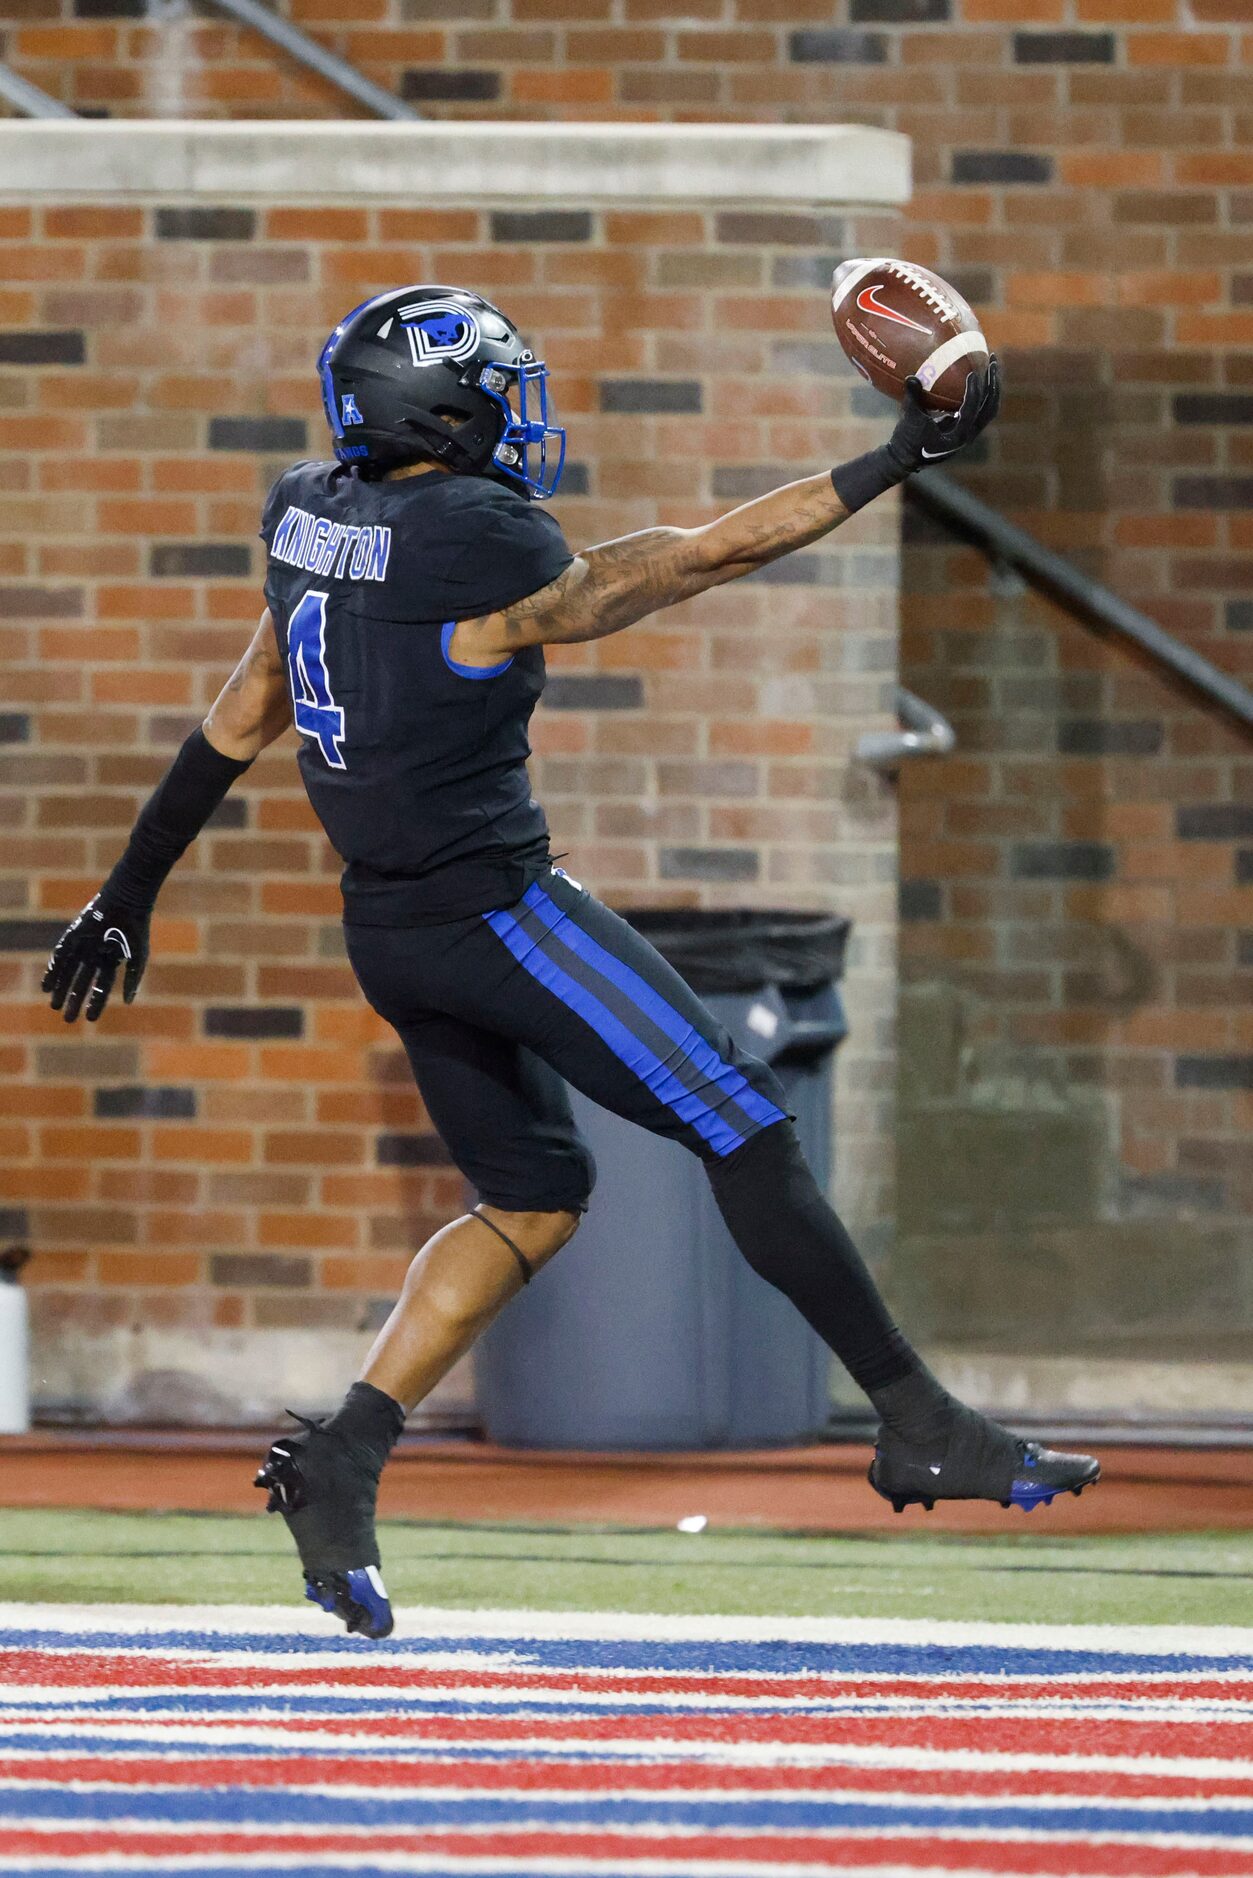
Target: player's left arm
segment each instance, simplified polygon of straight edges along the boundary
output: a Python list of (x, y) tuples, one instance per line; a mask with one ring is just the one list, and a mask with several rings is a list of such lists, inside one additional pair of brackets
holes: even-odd
[(655, 527), (583, 550), (551, 583), (497, 613), (457, 624), (452, 649), (459, 661), (487, 666), (530, 645), (581, 642), (611, 635), (653, 613), (746, 574), (787, 553), (821, 539), (848, 515), (826, 473), (775, 490), (701, 528)]
[(291, 721), (291, 697), (268, 608), (248, 649), (199, 728), (191, 733), (137, 820), (126, 849), (102, 887), (62, 935), (50, 958), (41, 988), (70, 1023), (85, 1005), (87, 1021), (96, 1022), (106, 1005), (119, 970), (123, 970), (123, 998), (128, 1004), (134, 1000), (147, 962), (151, 913), (166, 876), (261, 750), (283, 733)]
[(268, 607), (246, 652), (212, 706), (202, 726), (206, 739), (221, 755), (249, 764), (261, 751), (280, 736), (292, 723), (291, 697), (281, 654)]

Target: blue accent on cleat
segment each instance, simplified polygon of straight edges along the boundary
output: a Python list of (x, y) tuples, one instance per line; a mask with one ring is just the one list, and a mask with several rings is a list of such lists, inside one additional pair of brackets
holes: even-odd
[(1038, 1504), (1050, 1505), (1058, 1490), (1055, 1486), (1048, 1486), (1029, 1479), (1017, 1478), (1012, 1482), (1010, 1502), (1006, 1503), (1022, 1507), (1026, 1511), (1034, 1510)]
[(306, 1578), (305, 1597), (325, 1611), (340, 1618), (350, 1633), (380, 1640), (390, 1635), (394, 1627), (392, 1611), (383, 1581), (376, 1567), (371, 1566), (339, 1572), (312, 1575)]

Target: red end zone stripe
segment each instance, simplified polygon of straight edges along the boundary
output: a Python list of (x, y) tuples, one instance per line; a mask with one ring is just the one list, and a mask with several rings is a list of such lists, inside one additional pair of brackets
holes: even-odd
[(954, 1797), (1038, 1797), (1042, 1792), (1090, 1801), (1139, 1798), (1174, 1800), (1253, 1797), (1253, 1775), (1216, 1783), (1213, 1776), (1114, 1773), (1090, 1770), (1078, 1756), (1073, 1770), (1025, 1770), (882, 1768), (829, 1764), (819, 1767), (766, 1767), (688, 1763), (554, 1762), (520, 1759), (500, 1762), (379, 1760), (344, 1756), (200, 1756), (182, 1761), (148, 1756), (123, 1759), (75, 1753), (0, 1759), (0, 1780), (38, 1783), (91, 1782), (110, 1785), (194, 1789), (225, 1786), (253, 1789), (314, 1787), (445, 1788), (465, 1793), (532, 1790), (553, 1793), (664, 1791), (705, 1793), (858, 1792)]
[[(1182, 1721), (1128, 1717), (1015, 1716), (1009, 1736), (1004, 1716), (857, 1714), (839, 1715), (737, 1714), (725, 1717), (678, 1715), (533, 1716), (372, 1714), (359, 1716), (255, 1713), (248, 1715), (132, 1714), (135, 1725), (200, 1726), (279, 1729), (293, 1736), (329, 1728), (367, 1732), (372, 1740), (441, 1740), (461, 1744), (555, 1741), (564, 1743), (637, 1742), (645, 1753), (656, 1744), (742, 1742), (784, 1746), (814, 1744), (1071, 1755), (1079, 1759), (1095, 1746), (1106, 1756), (1158, 1756), (1243, 1761), (1253, 1760), (1253, 1722), (1220, 1720)], [(11, 1727), (30, 1721), (59, 1721), (63, 1728), (106, 1722), (112, 1730), (126, 1726), (113, 1713), (33, 1711), (6, 1711), (1, 1719)]]
[(0, 1834), (0, 1854), (47, 1862), (55, 1858), (166, 1857), (199, 1853), (257, 1857), (266, 1853), (353, 1853), (363, 1863), (381, 1852), (473, 1859), (616, 1859), (621, 1865), (646, 1860), (821, 1864), (837, 1869), (908, 1865), (942, 1870), (1061, 1875), (1066, 1878), (1188, 1878), (1249, 1878), (1248, 1849), (1159, 1847), (1126, 1840), (1098, 1843), (1069, 1838), (1035, 1842), (922, 1835), (709, 1834), (669, 1835), (510, 1830), (503, 1833), (423, 1833), (417, 1845), (413, 1833), (373, 1833), (367, 1836), (327, 1833), (288, 1835), (258, 1830), (174, 1833), (108, 1828), (95, 1833), (79, 1830)]
[(649, 1694), (794, 1700), (835, 1698), (1000, 1701), (1159, 1699), (1253, 1701), (1253, 1675), (1193, 1678), (1166, 1675), (1069, 1682), (1057, 1678), (861, 1677), (820, 1674), (776, 1678), (725, 1674), (617, 1674), (590, 1670), (558, 1671), (517, 1666), (502, 1670), (474, 1666), (425, 1668), (420, 1661), (270, 1665), (264, 1658), (252, 1664), (226, 1664), (148, 1654), (14, 1649), (0, 1652), (0, 1685), (129, 1689), (152, 1687), (246, 1689), (314, 1686), (347, 1690), (503, 1688), (620, 1694)]

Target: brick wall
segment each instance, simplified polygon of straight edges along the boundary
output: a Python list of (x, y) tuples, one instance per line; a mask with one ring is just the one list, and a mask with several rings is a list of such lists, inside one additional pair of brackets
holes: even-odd
[[(574, 457), (556, 511), (576, 544), (662, 521), (693, 522), (804, 463), (822, 463), (864, 448), (870, 433), (838, 377), (811, 257), (895, 240), (889, 217), (840, 222), (746, 210), (592, 211), (574, 201), (557, 212), (187, 204), (0, 206), (0, 485), (0, 653), (6, 668), (0, 763), (0, 1086), (4, 1238), (31, 1237), (39, 1398), (46, 1411), (219, 1418), (271, 1413), (286, 1393), (319, 1401), (359, 1355), (362, 1333), (390, 1304), (413, 1247), (460, 1203), (460, 1183), (428, 1129), (395, 1039), (362, 1003), (341, 952), (335, 860), (303, 800), (289, 739), (261, 759), (164, 890), (141, 1000), (109, 1011), (97, 1031), (68, 1030), (35, 995), (47, 947), (112, 862), (140, 803), (247, 643), (259, 608), (258, 501), (284, 459), (322, 448), (313, 357), (337, 314), (400, 277), (465, 279), (521, 308), (553, 363)], [(839, 1073), (846, 1204), (862, 1222), (891, 1216), (890, 1019), (895, 992), (895, 806), (890, 790), (847, 764), (852, 741), (882, 711), (894, 676), (897, 548), (891, 511), (866, 518), (832, 545), (605, 643), (560, 654), (537, 731), (536, 781), (573, 871), (615, 903), (838, 905), (858, 922), (850, 991), (857, 1027)]]
[[(678, 12), (659, 0), (483, 0), (454, 12), (436, 0), (299, 0), (290, 15), (431, 115), (840, 121), (888, 125), (913, 138), (916, 186), (901, 249), (950, 276), (977, 303), (1007, 362), (1006, 410), (985, 462), (962, 468), (969, 482), (1224, 667), (1252, 672), (1253, 487), (1253, 128), (1247, 0), (696, 0)], [(1250, 1203), (1239, 1138), (1250, 1122), (1253, 792), (1246, 743), (1180, 693), (1020, 596), (989, 591), (982, 562), (918, 536), (907, 545), (902, 667), (907, 683), (951, 709), (965, 748), (950, 767), (907, 777), (902, 790), (907, 1057), (956, 1048), (945, 1097), (926, 1075), (911, 1099), (1013, 1109), (1013, 1089), (1057, 1089), (1079, 1117), (1057, 1147), (1039, 1204), (987, 1210), (973, 1175), (945, 1213), (918, 1158), (904, 1155), (907, 1234), (895, 1281), (940, 1337), (1103, 1343), (1126, 1319), (1121, 1297), (1144, 1299), (1131, 1333), (1141, 1351), (1171, 1343), (1179, 1273), (1192, 1273), (1188, 1321), (1198, 1350), (1249, 1316)], [(243, 115), (341, 113), (345, 102), (285, 66), (249, 34), (189, 15), (155, 33), (127, 14), (133, 1), (10, 0), (4, 54), (29, 76), (86, 109)], [(1052, 1319), (1014, 1261), (1024, 1233), (1042, 1233), (1061, 1300)], [(960, 1064), (983, 1037), (1030, 1060), (970, 1093)], [(1087, 1312), (1082, 1272), (1106, 1248), (1110, 1309)], [(1003, 1280), (1012, 1332), (969, 1307)], [(1088, 1196), (1064, 1221), (1048, 1209), (1048, 1192)], [(1161, 1244), (1161, 1278), (1139, 1283)]]

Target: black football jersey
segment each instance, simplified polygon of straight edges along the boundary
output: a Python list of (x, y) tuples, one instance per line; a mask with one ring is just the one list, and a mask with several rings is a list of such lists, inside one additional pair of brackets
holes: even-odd
[(528, 782), (529, 720), (545, 680), (542, 648), (526, 648), (490, 669), (456, 664), (449, 645), (455, 623), (505, 607), (552, 582), (573, 560), (556, 519), (518, 493), (487, 479), (434, 472), (390, 481), (369, 480), (331, 461), (296, 464), (279, 478), (267, 498), (260, 531), (268, 552), (265, 592), (289, 678), (303, 779), (314, 810), (344, 862), (345, 919), (354, 924), (396, 925), (458, 918), (516, 901), (547, 858), (548, 826)]

